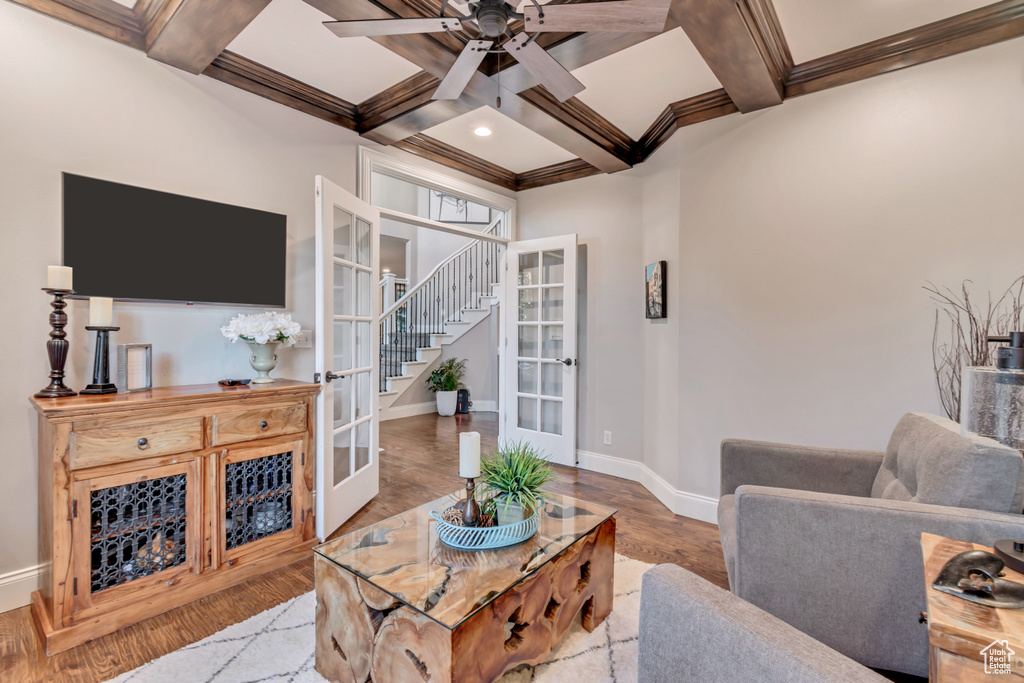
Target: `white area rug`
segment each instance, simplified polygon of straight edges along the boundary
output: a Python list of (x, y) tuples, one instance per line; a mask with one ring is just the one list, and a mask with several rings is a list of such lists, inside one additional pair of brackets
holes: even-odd
[[(178, 650), (113, 679), (110, 683), (178, 683), (185, 680), (195, 683), (322, 683), (326, 680), (314, 670), (314, 631), (315, 593), (309, 592), (223, 630), (201, 641)], [(592, 633), (585, 632), (578, 620), (547, 662), (534, 667), (523, 667), (505, 674), (500, 683), (560, 683), (566, 681), (585, 681), (589, 683), (635, 683), (637, 675), (637, 645), (641, 576), (652, 565), (616, 554), (614, 579), (615, 597), (613, 612), (605, 622)]]

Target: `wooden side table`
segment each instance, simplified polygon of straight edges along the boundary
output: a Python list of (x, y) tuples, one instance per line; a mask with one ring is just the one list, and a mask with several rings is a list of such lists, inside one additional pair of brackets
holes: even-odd
[[(1003, 681), (1024, 681), (1024, 609), (999, 609), (974, 603), (934, 589), (931, 585), (946, 562), (961, 552), (977, 549), (991, 552), (991, 548), (922, 532), (922, 549), (926, 584), (928, 625), (930, 649), (929, 664), (931, 683), (952, 682), (965, 683)], [(1005, 578), (1024, 583), (1024, 575), (1005, 568)]]

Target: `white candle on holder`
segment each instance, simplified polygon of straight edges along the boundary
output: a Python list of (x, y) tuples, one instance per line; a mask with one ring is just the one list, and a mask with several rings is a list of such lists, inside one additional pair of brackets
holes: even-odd
[(480, 435), (478, 432), (462, 432), (460, 435), (460, 477), (467, 478), (476, 478), (480, 476), (481, 472)]
[(112, 298), (104, 297), (90, 297), (89, 322), (89, 327), (111, 327), (113, 318), (112, 313), (112, 306), (113, 302)]
[(70, 267), (55, 265), (47, 266), (47, 289), (69, 290), (73, 289), (72, 285), (73, 279), (73, 269)]

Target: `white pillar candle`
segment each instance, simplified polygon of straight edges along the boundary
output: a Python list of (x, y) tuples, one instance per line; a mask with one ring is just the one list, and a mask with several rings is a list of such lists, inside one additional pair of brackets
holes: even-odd
[(460, 477), (467, 478), (476, 478), (480, 476), (481, 472), (480, 439), (480, 434), (477, 432), (462, 432), (460, 435)]
[(47, 289), (54, 289), (69, 290), (73, 289), (72, 285), (73, 271), (71, 267), (55, 265), (47, 266)]
[(90, 297), (89, 322), (89, 326), (94, 327), (108, 327), (112, 326), (112, 306), (113, 302), (112, 298), (102, 297)]

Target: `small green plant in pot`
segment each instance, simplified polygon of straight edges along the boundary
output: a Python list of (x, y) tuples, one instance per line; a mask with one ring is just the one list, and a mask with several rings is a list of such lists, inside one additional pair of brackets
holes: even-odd
[(465, 374), (465, 368), (467, 361), (454, 358), (449, 358), (441, 363), (427, 378), (428, 389), (436, 394), (438, 414), (442, 416), (450, 416), (455, 414), (458, 390), (463, 388), (462, 378)]
[(493, 452), (481, 461), (481, 478), (483, 493), (492, 496), (499, 526), (514, 524), (530, 517), (549, 496), (545, 487), (555, 476), (553, 469), (541, 452), (532, 445), (524, 441), (503, 443)]

